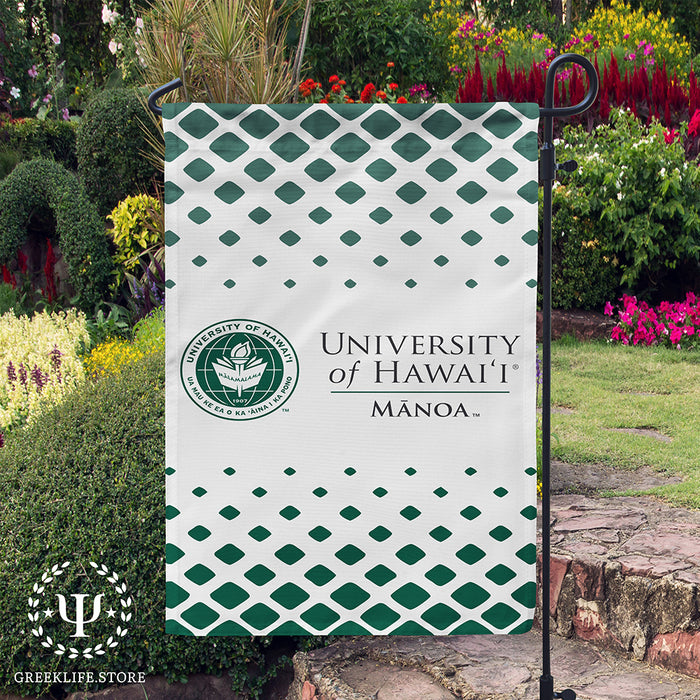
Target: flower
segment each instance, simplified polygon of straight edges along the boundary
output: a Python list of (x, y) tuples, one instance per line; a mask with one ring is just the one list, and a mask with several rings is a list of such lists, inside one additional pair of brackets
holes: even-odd
[(680, 133), (674, 129), (669, 129), (664, 132), (664, 140), (666, 144), (672, 144), (677, 137), (681, 138), (680, 137)]
[(137, 28), (137, 32), (138, 34), (138, 30), (143, 30), (144, 28), (144, 22), (142, 18), (141, 17), (137, 17), (135, 23)]
[(367, 103), (371, 102), (373, 96), (376, 91), (376, 87), (371, 83), (367, 83), (363, 89), (360, 96), (360, 102)]
[(395, 66), (394, 62), (388, 62), (387, 65), (388, 68), (394, 68)]
[(34, 79), (38, 76), (38, 73), (36, 65), (32, 65), (32, 66), (27, 72), (30, 77)]
[(388, 88), (391, 92), (392, 91), (398, 90), (399, 86), (397, 83), (396, 83), (393, 82), (388, 84)]
[(613, 312), (613, 307), (610, 301), (607, 301), (605, 305), (604, 311), (604, 315), (611, 316), (612, 316)]
[(335, 75), (333, 75), (329, 77), (329, 83), (333, 84), (339, 82), (339, 76)]
[(55, 46), (56, 45), (60, 45), (61, 41), (61, 39), (59, 35), (55, 33), (51, 33), (51, 39)]
[(44, 104), (48, 104), (51, 100), (52, 99), (52, 95), (49, 93), (47, 93), (43, 99), (42, 100), (42, 101)]
[(688, 128), (688, 135), (690, 138), (694, 138), (700, 135), (700, 109), (696, 109), (689, 123)]
[[(101, 15), (103, 24), (113, 24), (117, 21), (120, 16), (118, 12), (111, 10), (107, 4), (102, 5), (102, 13)], [(138, 27), (138, 20), (137, 25)]]
[(122, 49), (123, 47), (122, 43), (118, 43), (113, 39), (109, 41), (108, 47), (110, 51), (113, 55), (117, 53), (117, 51)]
[(404, 96), (400, 96), (397, 100), (397, 103), (400, 104), (405, 104), (408, 102), (406, 98)]
[(61, 116), (63, 120), (68, 121), (70, 120), (70, 115), (69, 110), (66, 106), (66, 108), (63, 108), (61, 112)]
[(19, 88), (15, 86), (13, 86), (10, 91), (10, 95), (14, 98), (16, 99), (20, 97), (21, 92)]
[(376, 92), (376, 97), (381, 100), (383, 100), (387, 99), (387, 95), (385, 91), (380, 90)]

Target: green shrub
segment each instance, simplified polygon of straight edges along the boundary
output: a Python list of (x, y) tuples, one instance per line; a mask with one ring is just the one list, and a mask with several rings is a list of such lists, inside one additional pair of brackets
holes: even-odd
[(415, 0), (330, 0), (314, 5), (305, 57), (310, 66), (308, 74), (318, 80), (326, 80), (334, 73), (348, 81), (351, 91), (359, 92), (367, 81), (379, 84), (387, 73), (387, 62), (393, 62), (395, 66), (390, 73), (404, 91), (415, 83), (426, 83), (436, 90), (441, 90), (449, 78), (443, 48), (439, 44), (440, 39), (423, 19), (428, 3)]
[(157, 198), (142, 194), (127, 197), (117, 205), (107, 217), (113, 224), (111, 235), (116, 248), (114, 259), (119, 268), (119, 282), (123, 281), (124, 272), (133, 272), (138, 268), (141, 257), (147, 250), (163, 245), (163, 231), (161, 207), (160, 202)]
[(671, 282), (680, 268), (695, 269), (700, 258), (700, 168), (686, 161), (682, 141), (677, 133), (665, 131), (656, 121), (646, 128), (630, 111), (615, 110), (611, 114), (611, 125), (599, 125), (590, 135), (581, 127), (565, 127), (560, 160), (573, 157), (578, 163), (579, 169), (566, 178), (565, 185), (558, 190), (558, 197), (566, 197), (572, 215), (590, 222), (591, 228), (582, 235), (589, 240), (597, 240), (603, 249), (613, 254), (619, 260), (620, 286), (633, 289), (639, 294), (652, 294)]
[(147, 126), (152, 132), (152, 138), (156, 137), (155, 129), (136, 91), (122, 88), (99, 92), (90, 102), (80, 122), (77, 135), (77, 150), (79, 174), (90, 197), (97, 205), (101, 214), (106, 215), (126, 196), (148, 189), (156, 172), (154, 165), (143, 155), (148, 146), (143, 128)]
[[(229, 674), (236, 689), (255, 684), (255, 663), (261, 663), (266, 640), (233, 637), (199, 638), (164, 635), (165, 588), (164, 573), (164, 366), (162, 354), (156, 354), (98, 382), (86, 384), (49, 413), (34, 427), (10, 434), (0, 452), (0, 586), (4, 603), (0, 612), (0, 656), (5, 660), (0, 671), (0, 685), (5, 691), (36, 695), (47, 688), (13, 682), (13, 673), (23, 670), (62, 671), (99, 670), (142, 671), (176, 680), (194, 673)], [(80, 568), (90, 569), (89, 562), (103, 563), (128, 584), (134, 618), (117, 648), (93, 659), (59, 657), (39, 645), (27, 623), (28, 595), (45, 570), (68, 561), (72, 564), (61, 577), (62, 590), (82, 591), (86, 577)], [(88, 630), (93, 639), (105, 639), (115, 622), (102, 615)]]
[(33, 215), (48, 211), (54, 214), (56, 225), (56, 233), (68, 270), (68, 277), (77, 294), (76, 305), (87, 311), (91, 311), (107, 289), (113, 266), (103, 225), (101, 220), (76, 177), (55, 161), (39, 158), (19, 164), (0, 184), (0, 263), (6, 263), (13, 258), (27, 237), (27, 227)]
[(4, 283), (0, 283), (0, 317), (9, 311), (14, 310), (19, 302), (19, 296), (16, 289), (9, 284)]
[(72, 121), (46, 119), (42, 120), (31, 118), (6, 123), (5, 130), (9, 148), (18, 154), (21, 160), (28, 160), (39, 157), (45, 157), (52, 158), (65, 166), (69, 170), (77, 170), (76, 139), (76, 123)]
[(595, 231), (596, 227), (589, 218), (577, 216), (569, 204), (566, 188), (556, 187), (553, 196), (552, 248), (552, 308), (601, 310), (609, 299), (617, 298), (620, 275), (614, 253), (608, 250), (606, 241), (597, 239)]

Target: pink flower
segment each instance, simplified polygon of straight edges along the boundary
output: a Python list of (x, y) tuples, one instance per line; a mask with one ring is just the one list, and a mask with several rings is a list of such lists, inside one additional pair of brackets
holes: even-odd
[(63, 120), (68, 121), (70, 120), (70, 116), (69, 109), (67, 108), (63, 108), (61, 112), (61, 116)]
[(553, 48), (548, 48), (546, 49), (545, 50), (545, 55), (547, 59), (551, 59), (555, 57), (556, 55), (556, 50)]
[(627, 32), (625, 35), (624, 33), (623, 39), (628, 39), (630, 36), (629, 32), (628, 34)]
[(689, 123), (688, 128), (688, 137), (694, 138), (700, 135), (700, 109), (696, 109)]
[(32, 67), (27, 71), (29, 76), (34, 79), (38, 76), (38, 73), (36, 65), (32, 65)]
[(681, 138), (680, 137), (680, 133), (674, 129), (671, 129), (664, 132), (664, 140), (666, 144), (672, 144), (677, 137)]
[(593, 40), (594, 38), (594, 36), (590, 33), (589, 33), (584, 36), (584, 41), (589, 42)]
[(613, 314), (613, 307), (610, 301), (606, 302), (604, 310), (604, 314), (608, 316), (612, 316)]
[(45, 96), (42, 100), (42, 101), (44, 104), (48, 104), (51, 100), (52, 99), (52, 95), (49, 93), (45, 95)]
[(626, 60), (631, 61), (635, 61), (636, 57), (636, 53), (632, 52), (625, 57)]
[(51, 33), (51, 39), (55, 46), (56, 45), (60, 45), (61, 41), (61, 39), (59, 35), (55, 33)]
[(653, 45), (649, 43), (645, 46), (644, 53), (645, 56), (648, 56), (654, 53), (654, 49)]

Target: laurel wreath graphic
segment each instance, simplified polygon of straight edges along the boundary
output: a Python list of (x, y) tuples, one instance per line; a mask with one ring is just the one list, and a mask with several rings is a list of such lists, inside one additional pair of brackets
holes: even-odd
[(66, 655), (70, 659), (80, 658), (91, 659), (105, 654), (107, 649), (112, 649), (117, 647), (121, 639), (126, 636), (129, 630), (126, 625), (131, 621), (133, 613), (130, 609), (133, 602), (131, 596), (127, 594), (127, 582), (119, 582), (119, 576), (116, 572), (112, 572), (103, 564), (99, 565), (93, 561), (89, 563), (100, 577), (106, 577), (116, 594), (120, 596), (121, 611), (119, 616), (124, 626), (119, 623), (114, 634), (103, 643), (81, 649), (74, 647), (67, 647), (57, 642), (48, 635), (39, 621), (40, 614), (39, 607), (43, 601), (48, 586), (58, 578), (70, 566), (70, 562), (66, 561), (60, 565), (55, 565), (43, 572), (40, 582), (33, 584), (32, 593), (28, 599), (29, 609), (28, 618), (35, 626), (31, 629), (31, 634), (40, 640), (43, 647), (47, 649), (53, 649), (53, 653), (60, 656)]

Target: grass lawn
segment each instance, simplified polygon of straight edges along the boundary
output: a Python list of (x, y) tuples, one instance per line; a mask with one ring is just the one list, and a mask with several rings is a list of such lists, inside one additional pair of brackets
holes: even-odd
[[(574, 464), (603, 464), (632, 471), (642, 466), (682, 476), (683, 483), (668, 485), (645, 492), (658, 495), (677, 505), (700, 508), (700, 353), (653, 347), (628, 347), (600, 342), (581, 342), (564, 339), (552, 343), (552, 406), (571, 409), (571, 413), (552, 413), (552, 458)], [(667, 442), (648, 435), (619, 432), (620, 428), (653, 430), (671, 439)]]

